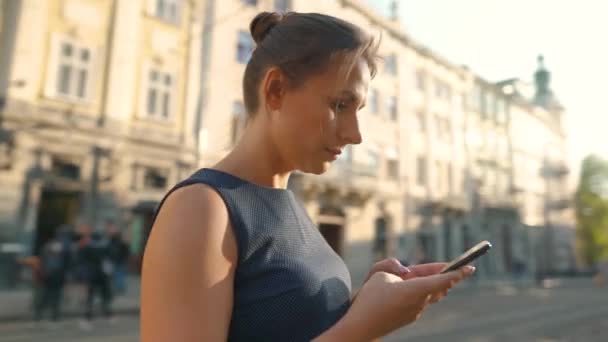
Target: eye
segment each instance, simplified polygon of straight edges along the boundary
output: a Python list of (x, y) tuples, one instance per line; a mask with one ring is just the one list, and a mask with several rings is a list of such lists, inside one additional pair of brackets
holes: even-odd
[(337, 112), (337, 113), (342, 112), (348, 108), (348, 104), (344, 101), (337, 101), (332, 104), (332, 109)]

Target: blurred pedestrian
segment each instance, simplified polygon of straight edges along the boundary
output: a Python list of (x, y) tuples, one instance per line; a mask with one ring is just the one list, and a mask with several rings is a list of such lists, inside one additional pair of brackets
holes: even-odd
[(69, 246), (65, 242), (65, 235), (67, 231), (61, 230), (43, 245), (40, 254), (40, 263), (37, 276), (38, 290), (35, 301), (35, 320), (40, 321), (46, 309), (50, 309), (51, 313), (51, 319), (56, 322), (60, 317), (60, 309), (63, 291), (70, 258)]
[(127, 264), (129, 256), (129, 246), (123, 239), (121, 231), (116, 225), (114, 221), (110, 220), (106, 222), (106, 233), (109, 239), (109, 255), (114, 267), (112, 278), (112, 285), (113, 295), (124, 294), (127, 288)]
[(110, 258), (108, 240), (104, 238), (100, 232), (95, 232), (91, 234), (90, 243), (83, 247), (80, 254), (84, 265), (86, 265), (87, 273), (87, 297), (85, 315), (85, 321), (81, 321), (81, 326), (85, 329), (90, 329), (93, 316), (93, 305), (96, 297), (100, 296), (102, 312), (106, 318), (111, 318), (112, 314), (111, 309), (111, 277), (113, 270), (113, 265)]
[(83, 251), (91, 242), (92, 227), (85, 222), (80, 222), (77, 226), (76, 230), (73, 236), (72, 253), (73, 257), (73, 261), (71, 265), (71, 271), (74, 282), (74, 288), (76, 300), (83, 307), (86, 305), (87, 291), (90, 275), (90, 271), (89, 266), (84, 259), (83, 255)]
[(473, 273), (474, 267), (467, 266), (457, 271), (439, 274), (445, 263), (418, 265), (407, 268), (395, 259), (385, 259), (373, 265), (364, 284), (353, 301), (351, 290), (351, 279), (347, 266), (323, 238), (304, 206), (287, 187), (290, 175), (295, 169), (303, 173), (323, 174), (347, 145), (362, 143), (359, 129), (360, 109), (364, 106), (370, 81), (375, 73), (378, 47), (373, 38), (352, 23), (324, 14), (263, 12), (257, 15), (249, 25), (252, 38), (257, 44), (248, 60), (243, 79), (244, 100), (248, 118), (244, 131), (233, 150), (213, 167), (200, 170), (174, 187), (161, 202), (147, 241), (143, 265), (141, 319), (141, 338), (143, 342), (166, 341), (369, 341), (387, 334), (418, 319), (427, 306), (441, 299), (453, 285)]

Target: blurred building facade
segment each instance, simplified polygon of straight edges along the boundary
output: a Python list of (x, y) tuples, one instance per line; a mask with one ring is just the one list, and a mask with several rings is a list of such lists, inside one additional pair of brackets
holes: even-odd
[(77, 0), (62, 1), (2, 0), (2, 27), (0, 59), (0, 91), (4, 150), (1, 157), (0, 240), (9, 250), (35, 253), (59, 225), (85, 223), (97, 227), (106, 219), (116, 220), (121, 224), (129, 224), (134, 228), (128, 232), (134, 251), (139, 252), (145, 239), (145, 229), (158, 201), (170, 185), (189, 174), (196, 164), (195, 136), (193, 126), (198, 79), (192, 79), (198, 74), (200, 49), (200, 24), (194, 14), (201, 11), (194, 2), (141, 0), (133, 1), (99, 1)]
[(346, 260), (357, 287), (374, 261), (391, 255), (410, 263), (450, 259), (481, 239), (491, 240), (496, 247), (480, 266), (481, 277), (506, 277), (522, 269), (528, 271), (570, 268), (573, 219), (568, 208), (567, 166), (562, 122), (564, 111), (550, 92), (548, 70), (540, 67), (534, 87), (514, 79), (493, 84), (464, 67), (451, 63), (408, 36), (395, 14), (386, 19), (358, 0), (189, 0), (70, 0), (66, 1), (4, 0), (0, 25), (0, 90), (2, 126), (0, 185), (0, 244), (37, 248), (58, 224), (84, 222), (95, 224), (111, 217), (126, 225), (134, 253), (141, 252), (153, 212), (166, 190), (200, 166), (211, 166), (231, 149), (246, 124), (241, 92), (241, 77), (254, 44), (247, 28), (252, 17), (262, 10), (321, 12), (344, 18), (382, 36), (380, 52), (385, 61), (370, 87), (366, 107), (360, 117), (365, 143), (346, 149), (327, 174), (316, 176), (294, 173), (288, 185), (296, 191), (331, 246)]

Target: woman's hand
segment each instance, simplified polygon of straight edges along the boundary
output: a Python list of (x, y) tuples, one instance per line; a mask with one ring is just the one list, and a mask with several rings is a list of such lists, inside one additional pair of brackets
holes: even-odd
[(378, 272), (384, 272), (388, 273), (393, 274), (402, 278), (406, 277), (410, 272), (411, 272), (409, 268), (401, 264), (399, 260), (395, 258), (388, 258), (378, 262), (373, 265), (366, 278), (364, 283), (370, 279), (372, 275)]
[(337, 325), (331, 335), (348, 337), (352, 341), (369, 341), (387, 334), (418, 319), (428, 306), (444, 297), (451, 287), (474, 272), (474, 268), (469, 266), (444, 274), (438, 274), (446, 263), (436, 263), (412, 266), (409, 273), (404, 278), (391, 273), (381, 271), (374, 273), (364, 285), (347, 313)]

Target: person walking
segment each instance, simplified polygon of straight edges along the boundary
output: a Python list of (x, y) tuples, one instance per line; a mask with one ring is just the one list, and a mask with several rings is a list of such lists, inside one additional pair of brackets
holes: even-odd
[(102, 312), (105, 317), (109, 319), (112, 317), (111, 304), (112, 295), (111, 288), (111, 277), (113, 270), (113, 265), (110, 258), (108, 242), (99, 231), (91, 234), (91, 242), (82, 248), (81, 255), (82, 261), (86, 268), (87, 272), (87, 294), (86, 301), (85, 320), (81, 321), (81, 327), (86, 330), (92, 329), (93, 311), (93, 305), (96, 297), (100, 297)]
[(38, 291), (35, 302), (35, 320), (40, 322), (45, 311), (50, 308), (52, 322), (57, 322), (60, 318), (60, 311), (63, 295), (63, 290), (70, 261), (70, 253), (69, 246), (65, 242), (65, 235), (69, 232), (61, 230), (43, 245), (40, 254), (40, 262), (37, 271)]
[(114, 269), (111, 277), (112, 291), (114, 295), (125, 294), (127, 287), (127, 264), (129, 257), (129, 245), (124, 240), (120, 230), (113, 221), (108, 221), (106, 224), (106, 234), (109, 240), (109, 255)]

